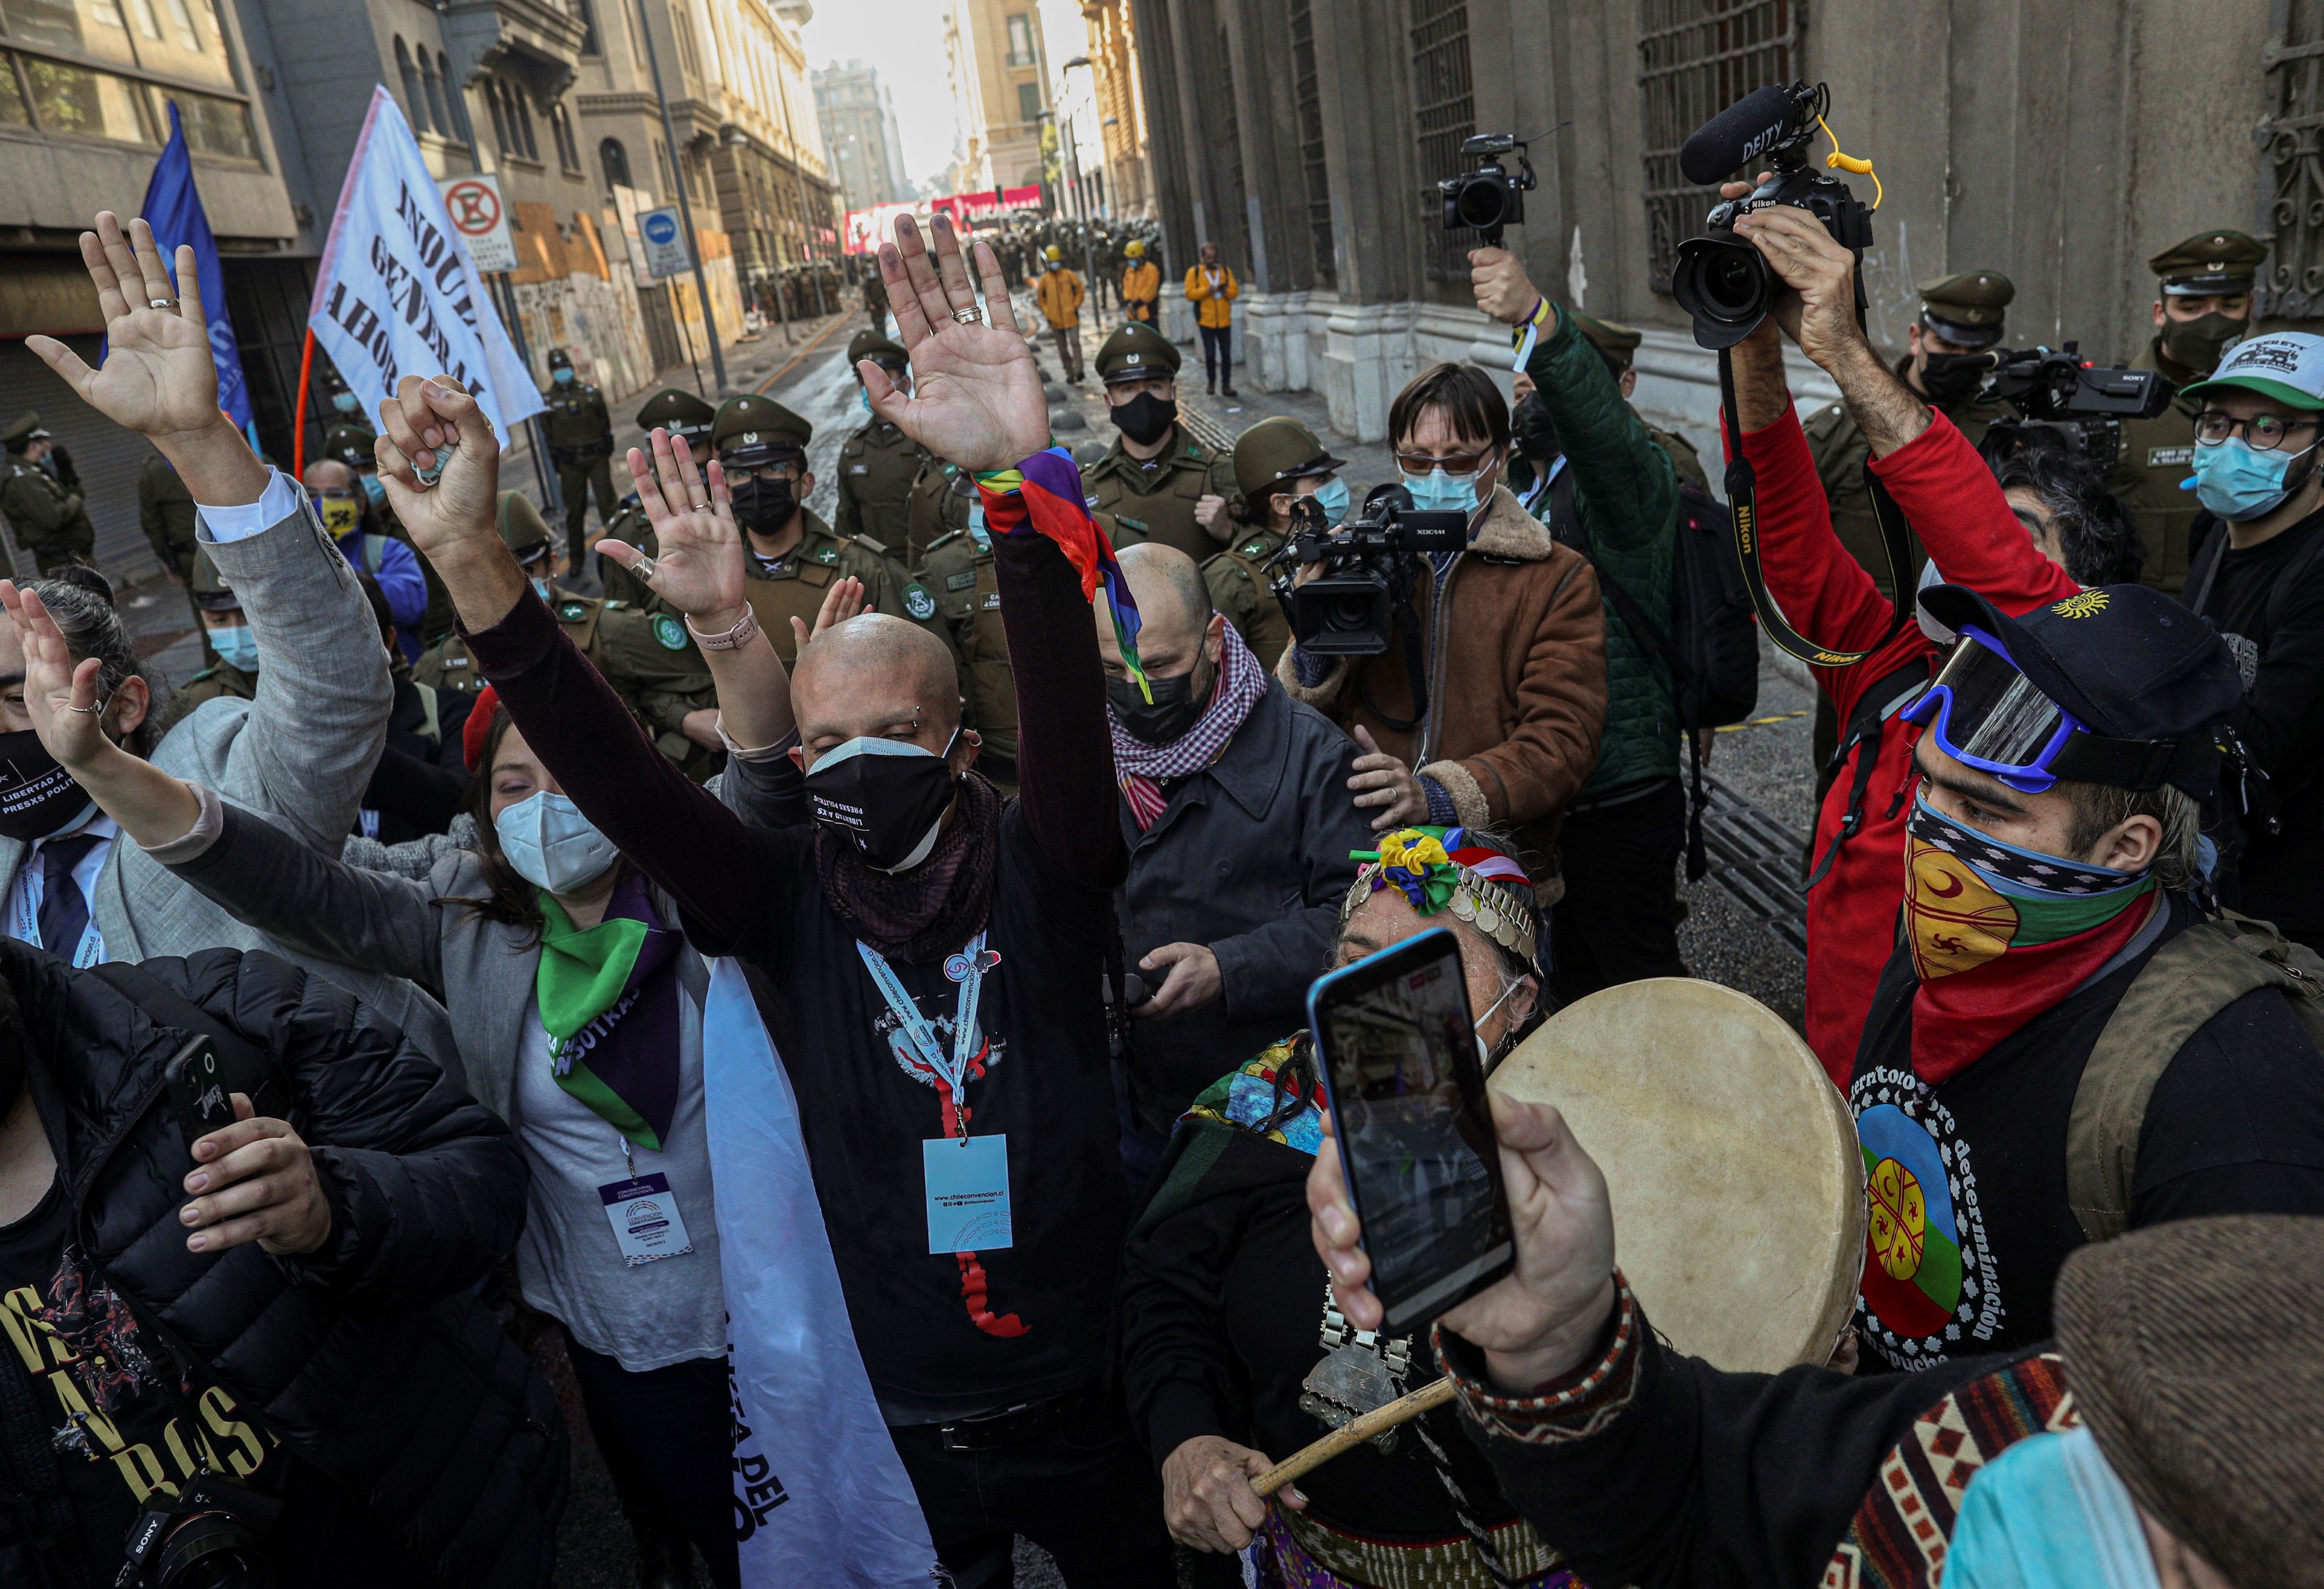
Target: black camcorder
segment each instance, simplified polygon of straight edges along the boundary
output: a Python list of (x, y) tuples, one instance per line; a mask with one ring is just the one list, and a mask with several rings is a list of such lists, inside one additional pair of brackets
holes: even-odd
[[(1360, 511), (1335, 531), (1328, 526), (1313, 497), (1301, 497), (1293, 506), (1294, 534), (1268, 564), (1273, 587), (1287, 615), (1297, 645), (1314, 656), (1379, 655), (1389, 648), (1401, 610), (1409, 616), (1414, 587), (1427, 554), (1457, 551), (1466, 544), (1468, 513), (1456, 510), (1416, 510), (1408, 489), (1397, 483), (1376, 487), (1367, 494)], [(1295, 565), (1320, 564), (1323, 569), (1305, 584), (1295, 584), (1291, 577)]]
[[(1528, 144), (1508, 134), (1471, 136), (1462, 144), (1461, 155), (1479, 161), (1477, 169), (1436, 183), (1443, 200), (1443, 226), (1445, 230), (1474, 229), (1485, 246), (1502, 247), (1504, 226), (1524, 223), (1523, 195), (1537, 186), (1537, 180), (1526, 152)], [(1512, 174), (1502, 163), (1503, 157), (1515, 153), (1517, 171)]]
[(1870, 212), (1844, 183), (1808, 169), (1804, 152), (1829, 106), (1829, 88), (1803, 81), (1761, 88), (1731, 106), (1692, 133), (1680, 152), (1681, 171), (1690, 182), (1709, 186), (1764, 158), (1771, 173), (1750, 195), (1720, 202), (1707, 214), (1704, 233), (1680, 243), (1672, 280), (1672, 292), (1691, 318), (1697, 345), (1713, 351), (1731, 346), (1751, 333), (1769, 311), (1783, 285), (1751, 243), (1732, 230), (1738, 217), (1773, 205), (1792, 205), (1812, 213), (1836, 240), (1860, 257), (1872, 240)]
[(2057, 351), (2040, 346), (2027, 350), (1990, 349), (1978, 356), (1987, 365), (1978, 393), (1979, 401), (2006, 402), (2017, 417), (1993, 421), (1978, 446), (1992, 464), (2028, 448), (2044, 448), (2066, 453), (2104, 473), (2111, 470), (2119, 454), (2122, 420), (2157, 418), (2170, 403), (2174, 389), (2157, 373), (2117, 366), (2098, 366), (2077, 356), (2078, 343), (2067, 342)]

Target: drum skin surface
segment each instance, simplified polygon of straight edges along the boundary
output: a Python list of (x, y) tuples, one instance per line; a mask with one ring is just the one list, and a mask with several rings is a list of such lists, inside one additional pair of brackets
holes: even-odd
[(1617, 1260), (1650, 1323), (1679, 1350), (1731, 1372), (1769, 1372), (1827, 1359), (1852, 1313), (1866, 1249), (1868, 1211), (1861, 1150), (1844, 1101), (1805, 1042), (1775, 1013), (1747, 995), (1706, 981), (1660, 977), (1605, 989), (1558, 1012), (1499, 1066), (1488, 1085), (1525, 1101), (1555, 1104), (1608, 1181), (1617, 1235)]

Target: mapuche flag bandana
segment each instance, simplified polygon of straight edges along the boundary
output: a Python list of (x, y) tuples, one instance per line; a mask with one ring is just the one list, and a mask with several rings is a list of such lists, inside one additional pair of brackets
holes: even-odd
[(1918, 797), (1907, 824), (1905, 927), (1918, 979), (1913, 1011), (1912, 1064), (1917, 1076), (1934, 1086), (1958, 1074), (2081, 984), (2122, 948), (2145, 923), (2161, 892), (2153, 873), (2130, 874), (2008, 845), (1945, 818)]
[(679, 1084), (678, 981), (673, 958), (683, 938), (679, 931), (657, 926), (644, 882), (633, 874), (618, 884), (599, 925), (579, 929), (547, 890), (538, 894), (545, 922), (535, 984), (540, 1016), (549, 1038), (554, 1077), (565, 1089), (638, 1146), (661, 1152), (670, 1130)]

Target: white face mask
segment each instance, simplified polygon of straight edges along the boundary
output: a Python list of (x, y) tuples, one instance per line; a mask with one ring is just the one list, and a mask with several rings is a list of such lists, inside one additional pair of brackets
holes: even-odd
[(503, 855), (520, 876), (553, 894), (565, 894), (600, 879), (619, 859), (617, 848), (564, 795), (541, 790), (503, 810), (494, 820)]

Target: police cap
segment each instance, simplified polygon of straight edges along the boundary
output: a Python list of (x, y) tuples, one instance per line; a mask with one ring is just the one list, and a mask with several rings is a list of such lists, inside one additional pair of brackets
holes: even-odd
[(1980, 349), (1998, 342), (2003, 335), (2005, 310), (2015, 296), (2014, 283), (2004, 273), (1992, 270), (1978, 270), (1930, 279), (1917, 287), (1923, 303), (1921, 317), (1923, 328), (1947, 342), (1961, 348)]
[(850, 370), (862, 360), (870, 359), (890, 370), (900, 370), (908, 366), (909, 356), (908, 350), (891, 338), (868, 328), (858, 331), (851, 340), (847, 352)]
[(37, 410), (24, 414), (0, 432), (0, 446), (13, 451), (22, 451), (29, 441), (43, 433)]
[(2240, 230), (2218, 229), (2188, 237), (2151, 257), (2149, 266), (2161, 280), (2162, 290), (2167, 296), (2212, 296), (2241, 294), (2252, 291), (2256, 272), (2268, 254), (2267, 245)]
[(1295, 478), (1332, 472), (1344, 466), (1344, 460), (1330, 456), (1312, 431), (1296, 419), (1278, 415), (1254, 425), (1239, 438), (1232, 451), (1237, 489), (1248, 497)]
[(342, 423), (334, 425), (326, 432), (316, 457), (339, 462), (355, 470), (376, 469), (376, 461), (372, 433), (357, 426)]
[(733, 397), (719, 408), (711, 437), (713, 450), (723, 464), (747, 468), (765, 467), (790, 461), (802, 461), (814, 430), (809, 421), (770, 399), (752, 393)]
[(189, 585), (191, 603), (199, 610), (217, 612), (240, 611), (242, 605), (204, 547), (198, 543)]
[(1642, 332), (1637, 328), (1613, 322), (1601, 321), (1574, 311), (1572, 316), (1577, 327), (1597, 349), (1617, 377), (1630, 369), (1636, 350), (1642, 343)]
[(653, 394), (636, 413), (636, 423), (649, 431), (656, 428), (665, 429), (673, 436), (681, 436), (697, 447), (706, 442), (718, 411), (702, 398), (676, 387), (667, 387)]
[(1142, 321), (1130, 321), (1109, 336), (1098, 352), (1096, 362), (1101, 378), (1109, 383), (1152, 379), (1158, 376), (1174, 377), (1180, 371), (1181, 356), (1176, 347), (1157, 329)]
[(572, 361), (567, 350), (563, 346), (550, 349), (547, 356), (547, 365), (550, 370), (572, 367)]
[(521, 564), (529, 564), (546, 555), (551, 549), (551, 532), (535, 504), (521, 492), (512, 490), (500, 492), (496, 527), (501, 537)]

